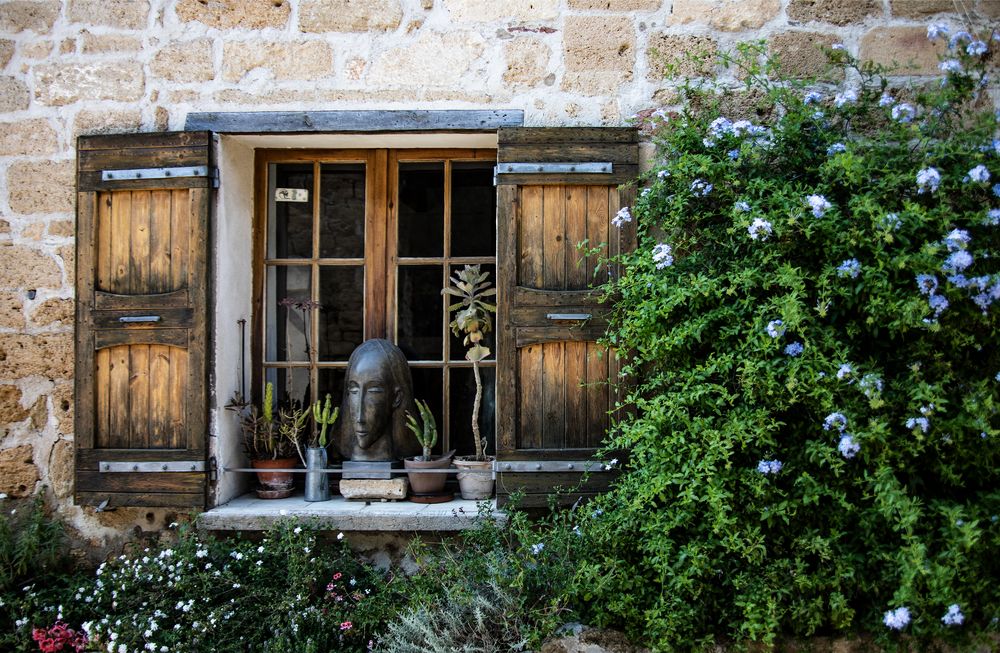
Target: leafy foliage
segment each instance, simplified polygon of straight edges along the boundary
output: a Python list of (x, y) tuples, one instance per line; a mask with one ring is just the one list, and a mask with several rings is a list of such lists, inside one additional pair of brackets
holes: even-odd
[(845, 88), (811, 88), (780, 78), (758, 43), (721, 57), (760, 99), (751, 121), (720, 113), (725, 96), (709, 85), (686, 84), (687, 108), (654, 124), (659, 160), (633, 208), (617, 219), (637, 219), (640, 246), (620, 259), (625, 272), (606, 287), (614, 312), (606, 343), (624, 353), (630, 417), (624, 418), (608, 447), (629, 451), (629, 470), (601, 504), (606, 516), (589, 534), (594, 538), (593, 592), (575, 599), (596, 623), (620, 622), (662, 650), (709, 646), (716, 634), (741, 642), (774, 642), (777, 635), (873, 631), (884, 644), (905, 636), (959, 642), (995, 628), (1000, 611), (1000, 475), (998, 471), (1000, 372), (998, 317), (1000, 290), (1000, 147), (997, 118), (985, 92), (984, 43), (965, 33), (952, 40), (944, 80), (924, 87), (891, 88), (884, 69), (860, 65), (841, 49), (829, 54), (848, 74)]

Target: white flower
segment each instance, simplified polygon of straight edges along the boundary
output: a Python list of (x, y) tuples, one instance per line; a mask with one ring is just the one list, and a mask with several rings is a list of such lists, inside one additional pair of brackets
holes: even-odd
[(663, 269), (672, 265), (674, 261), (672, 254), (672, 249), (669, 244), (660, 243), (653, 247), (652, 257), (657, 269)]
[(834, 105), (839, 108), (847, 104), (855, 103), (858, 99), (857, 91), (853, 89), (848, 89), (841, 93), (836, 95), (834, 99)]
[(962, 73), (963, 69), (960, 61), (953, 59), (943, 60), (939, 65), (939, 69), (948, 73)]
[(287, 516), (288, 514), (288, 513), (287, 509), (280, 509), (279, 511), (279, 515), (282, 516)]
[(911, 617), (908, 608), (904, 607), (900, 607), (895, 610), (890, 610), (885, 612), (883, 620), (884, 624), (891, 629), (896, 630), (901, 630), (909, 624)]
[(197, 550), (196, 550), (195, 554), (197, 558), (202, 558), (207, 556), (209, 552), (205, 549), (199, 549)]
[(836, 51), (839, 50), (845, 50), (846, 48), (844, 44), (842, 43), (834, 43), (831, 47), (831, 49)]
[(336, 540), (342, 540), (344, 537), (344, 533), (342, 532), (338, 533)]
[(612, 224), (616, 227), (621, 228), (624, 224), (632, 221), (632, 216), (628, 207), (622, 207), (612, 219)]
[(772, 227), (771, 223), (761, 218), (756, 218), (748, 228), (748, 233), (752, 240), (766, 240), (768, 236), (772, 234)]
[(745, 201), (739, 201), (735, 203), (734, 208), (739, 211), (744, 212), (748, 212), (752, 209), (749, 203)]
[(302, 528), (299, 526), (298, 526), (292, 531), (296, 534), (300, 534), (302, 532)]

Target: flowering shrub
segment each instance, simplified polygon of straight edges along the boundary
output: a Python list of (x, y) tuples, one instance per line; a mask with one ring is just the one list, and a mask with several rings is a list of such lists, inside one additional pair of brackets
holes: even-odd
[(84, 650), (88, 642), (86, 634), (77, 631), (69, 627), (65, 622), (57, 620), (54, 625), (48, 628), (35, 628), (32, 632), (32, 638), (38, 645), (39, 650), (45, 653), (53, 653), (61, 651), (79, 653)]
[(586, 609), (594, 622), (622, 622), (659, 648), (686, 648), (720, 635), (739, 641), (774, 641), (775, 635), (873, 631), (886, 643), (900, 636), (958, 641), (995, 629), (1000, 612), (1000, 477), (998, 463), (1000, 384), (1000, 144), (997, 120), (986, 91), (985, 59), (1000, 36), (949, 35), (935, 25), (929, 36), (951, 40), (940, 83), (893, 88), (885, 70), (853, 60), (843, 48), (830, 51), (831, 60), (847, 72), (843, 88), (823, 88), (782, 80), (759, 46), (746, 46), (722, 58), (760, 99), (750, 120), (722, 114), (716, 88), (686, 84), (689, 108), (654, 125), (660, 161), (629, 214), (638, 224), (638, 249), (621, 257), (625, 272), (606, 288), (614, 309), (606, 344), (628, 353), (623, 369), (632, 415), (622, 421), (608, 448), (629, 451), (628, 471), (604, 501), (605, 525), (594, 530), (597, 591)]

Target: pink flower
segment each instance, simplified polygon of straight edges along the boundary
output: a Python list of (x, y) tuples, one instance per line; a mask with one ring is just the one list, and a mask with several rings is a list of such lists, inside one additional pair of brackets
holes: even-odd
[(340, 626), (340, 631), (345, 631), (350, 630), (353, 626), (352, 622), (348, 621), (344, 621)]

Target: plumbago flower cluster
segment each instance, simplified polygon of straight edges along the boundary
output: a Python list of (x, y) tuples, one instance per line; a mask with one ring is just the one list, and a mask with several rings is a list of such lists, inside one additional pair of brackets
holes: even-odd
[(594, 601), (594, 621), (621, 622), (669, 649), (721, 634), (739, 640), (773, 641), (777, 634), (864, 630), (880, 633), (886, 645), (901, 631), (908, 636), (962, 640), (996, 628), (1000, 612), (1000, 523), (1000, 335), (1000, 139), (984, 64), (1000, 37), (935, 25), (929, 36), (951, 40), (940, 80), (909, 88), (875, 65), (862, 66), (843, 49), (829, 51), (832, 64), (845, 72), (838, 87), (786, 80), (758, 43), (720, 57), (719, 65), (736, 67), (755, 103), (746, 117), (725, 112), (733, 92), (690, 80), (684, 87), (687, 108), (655, 126), (660, 161), (628, 214), (638, 224), (638, 248), (615, 261), (623, 271), (606, 289), (614, 312), (605, 344), (635, 355), (622, 362), (630, 415), (620, 423), (609, 448), (629, 451), (629, 465), (603, 507), (616, 529), (601, 546), (595, 574), (604, 590)]

